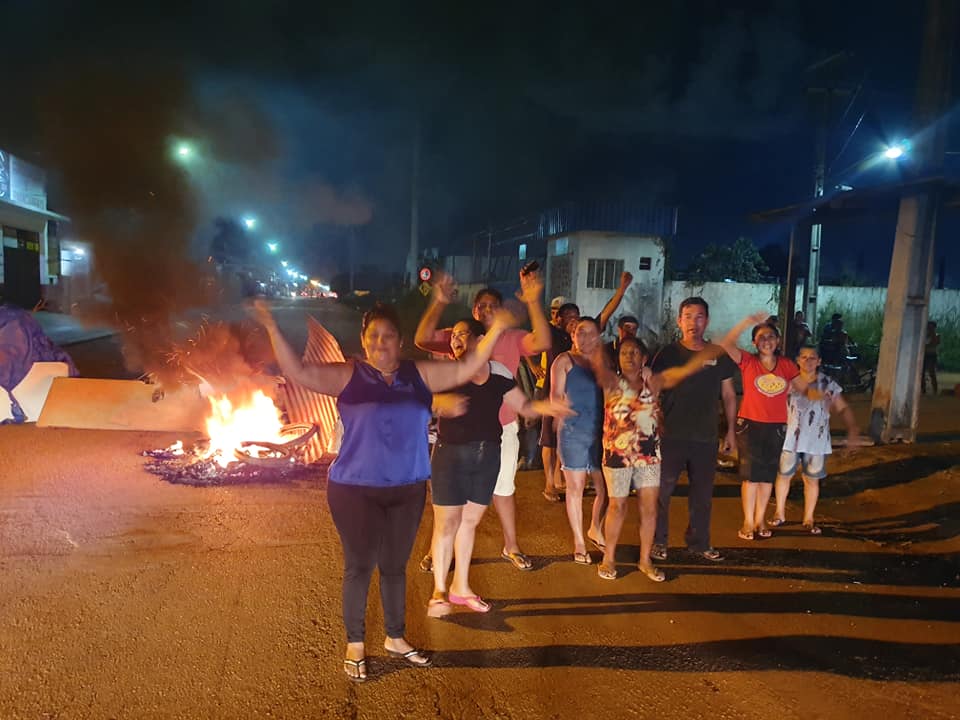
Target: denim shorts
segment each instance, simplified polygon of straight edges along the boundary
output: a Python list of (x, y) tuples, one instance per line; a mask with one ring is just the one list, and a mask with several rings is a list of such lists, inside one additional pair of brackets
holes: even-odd
[(792, 477), (796, 472), (798, 465), (802, 465), (802, 473), (805, 477), (818, 480), (826, 477), (825, 460), (827, 455), (783, 450), (780, 456), (779, 474), (785, 476)]
[(601, 468), (600, 434), (600, 428), (592, 426), (586, 427), (579, 427), (568, 422), (563, 425), (557, 434), (557, 448), (562, 469), (570, 471), (588, 471)]
[(441, 441), (436, 444), (431, 462), (432, 468), (431, 488), (433, 504), (439, 506), (462, 506), (469, 502), (485, 506), (490, 504), (500, 468), (500, 443), (491, 441), (478, 441), (461, 444), (446, 444)]

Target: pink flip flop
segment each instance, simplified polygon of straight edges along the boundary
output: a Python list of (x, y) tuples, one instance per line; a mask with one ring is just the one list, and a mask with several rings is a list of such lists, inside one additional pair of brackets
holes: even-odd
[(483, 600), (480, 596), (475, 595), (469, 596), (460, 596), (453, 593), (448, 593), (448, 599), (451, 604), (464, 606), (475, 612), (482, 613), (486, 613), (491, 609), (491, 605)]

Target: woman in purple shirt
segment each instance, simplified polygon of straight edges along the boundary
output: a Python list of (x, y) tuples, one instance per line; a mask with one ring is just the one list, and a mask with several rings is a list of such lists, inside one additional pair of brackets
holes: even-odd
[(315, 392), (337, 397), (344, 433), (340, 453), (329, 470), (328, 503), (341, 540), (344, 555), (343, 616), (348, 640), (343, 670), (350, 679), (362, 683), (367, 677), (364, 645), (366, 601), (374, 566), (378, 567), (386, 632), (385, 651), (421, 668), (431, 663), (429, 656), (410, 645), (404, 637), (406, 566), (423, 512), (427, 480), (430, 475), (427, 432), (433, 394), (464, 384), (485, 365), (499, 336), (514, 320), (508, 312), (500, 312), (473, 355), (462, 363), (402, 360), (399, 320), (393, 308), (378, 303), (362, 317), (361, 340), (366, 359), (305, 366), (279, 331), (265, 302), (256, 301), (253, 315), (267, 330), (280, 367), (286, 377)]

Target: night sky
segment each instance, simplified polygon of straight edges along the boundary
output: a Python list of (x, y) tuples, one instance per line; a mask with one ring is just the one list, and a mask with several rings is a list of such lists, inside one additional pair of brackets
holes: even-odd
[[(786, 226), (751, 224), (748, 214), (804, 200), (813, 191), (814, 121), (805, 88), (829, 79), (805, 68), (843, 50), (850, 56), (828, 75), (856, 93), (833, 108), (827, 157), (833, 173), (827, 184), (869, 185), (896, 180), (900, 171), (890, 162), (859, 173), (857, 163), (909, 133), (920, 51), (923, 2), (702, 2), (537, 4), (489, 3), (471, 11), (455, 4), (355, 3), (346, 8), (289, 2), (161, 4), (154, 8), (15, 0), (4, 4), (5, 50), (0, 145), (57, 173), (50, 204), (71, 214), (84, 229), (149, 195), (144, 213), (176, 212), (184, 223), (163, 230), (205, 238), (215, 217), (256, 213), (264, 234), (281, 239), (286, 251), (311, 272), (332, 272), (324, 227), (354, 227), (368, 258), (393, 269), (402, 264), (409, 234), (410, 159), (417, 126), (421, 132), (421, 247), (439, 247), (496, 223), (570, 201), (608, 197), (681, 207), (674, 265), (681, 268), (704, 245), (750, 235), (758, 246), (786, 242)], [(845, 273), (884, 283), (896, 215), (825, 230), (823, 277)], [(960, 285), (957, 210), (941, 224), (937, 256), (946, 258), (947, 284)], [(198, 140), (204, 164), (173, 170), (166, 151), (173, 136)], [(947, 150), (960, 150), (960, 136), (953, 121)], [(960, 155), (949, 155), (948, 173), (960, 176)]]

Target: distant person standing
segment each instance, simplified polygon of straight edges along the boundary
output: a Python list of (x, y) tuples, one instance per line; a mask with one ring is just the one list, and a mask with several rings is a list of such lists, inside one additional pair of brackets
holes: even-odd
[[(735, 431), (737, 400), (733, 382), (737, 366), (724, 354), (705, 361), (703, 370), (675, 387), (662, 391), (660, 400), (663, 416), (661, 447), (662, 463), (655, 538), (651, 556), (658, 560), (667, 560), (670, 500), (682, 472), (686, 470), (689, 480), (688, 506), (689, 518), (685, 536), (687, 549), (709, 561), (723, 560), (721, 553), (711, 546), (711, 530), (712, 498), (718, 448), (717, 408), (721, 397), (728, 430), (723, 445), (723, 453), (731, 453), (736, 444)], [(680, 303), (677, 321), (682, 336), (679, 340), (661, 349), (652, 362), (653, 373), (661, 373), (670, 368), (685, 366), (695, 354), (705, 350), (709, 344), (703, 337), (709, 323), (709, 305), (702, 297), (688, 297)]]
[[(569, 305), (563, 295), (552, 298), (550, 309), (550, 321), (551, 347), (536, 357), (525, 359), (537, 378), (537, 399), (549, 398), (550, 391), (550, 371), (553, 363), (557, 356), (570, 350), (572, 346), (571, 338), (563, 328), (565, 323), (561, 310), (566, 306), (570, 312)], [(563, 488), (563, 481), (556, 449), (557, 444), (554, 418), (548, 415), (541, 418), (541, 426), (539, 442), (545, 479), (543, 497), (549, 502), (561, 502), (560, 494)]]
[(922, 393), (926, 394), (928, 374), (930, 379), (932, 390), (934, 395), (938, 395), (938, 381), (936, 372), (938, 360), (938, 349), (941, 339), (937, 331), (937, 323), (934, 321), (928, 321), (927, 326), (923, 360), (921, 384)]
[(794, 349), (798, 350), (808, 344), (809, 341), (812, 336), (812, 332), (808, 324), (805, 319), (805, 315), (803, 311), (798, 310), (795, 314), (791, 327), (792, 339)]

